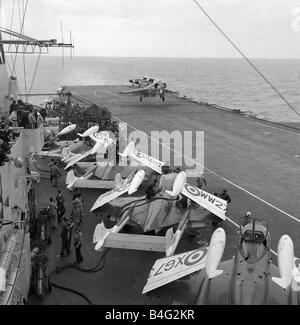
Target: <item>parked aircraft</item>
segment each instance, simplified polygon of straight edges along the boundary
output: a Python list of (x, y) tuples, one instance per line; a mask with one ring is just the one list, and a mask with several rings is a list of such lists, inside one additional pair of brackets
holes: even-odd
[(142, 183), (145, 177), (145, 171), (141, 169), (137, 172), (133, 171), (129, 177), (124, 180), (121, 179), (121, 175), (117, 173), (115, 180), (115, 187), (114, 189), (99, 196), (99, 197), (94, 204), (90, 211), (93, 211), (121, 195), (127, 192), (130, 195), (135, 192), (136, 192), (138, 188)]
[[(103, 247), (112, 247), (147, 250), (165, 252), (166, 256), (172, 256), (176, 249), (187, 225), (191, 227), (203, 227), (203, 221), (209, 214), (204, 211), (211, 211), (223, 220), (226, 220), (225, 211), (226, 213), (227, 202), (203, 190), (193, 187), (191, 191), (191, 185), (184, 183), (187, 187), (189, 191), (188, 196), (196, 203), (205, 208), (201, 212), (190, 203), (185, 206), (180, 207), (180, 205), (176, 204), (177, 200), (171, 197), (165, 191), (161, 191), (151, 199), (141, 198), (136, 198), (138, 205), (131, 198), (123, 198), (121, 205), (126, 207), (127, 213), (123, 215), (123, 211), (121, 206), (121, 217), (115, 226), (108, 230), (102, 222), (97, 226), (94, 233), (94, 243), (97, 243), (95, 250), (98, 250)], [(129, 186), (127, 182), (119, 188), (101, 195), (96, 202), (91, 210), (92, 211), (115, 199), (117, 197), (128, 191)], [(153, 230), (157, 233), (165, 227), (166, 231), (165, 236), (155, 236), (135, 234), (119, 234), (122, 229), (129, 221), (139, 226), (144, 233)], [(177, 227), (174, 234), (173, 227)], [(118, 205), (118, 202), (113, 203)]]
[(206, 268), (206, 274), (213, 276), (223, 273), (221, 270), (217, 270), (219, 263), (224, 251), (226, 240), (226, 236), (225, 231), (221, 228), (219, 228), (214, 231), (211, 238), (209, 247), (204, 247), (191, 251), (157, 260), (153, 266), (142, 293), (146, 293), (183, 277), (200, 270)]
[[(292, 241), (290, 237), (286, 235), (282, 236), (279, 242), (278, 249), (278, 267), (274, 265), (271, 258), (270, 235), (267, 221), (252, 218), (250, 222), (243, 226), (240, 226), (240, 237), (235, 256), (231, 259), (220, 263), (223, 251), (220, 239), (219, 246), (209, 246), (208, 250), (211, 250), (212, 254), (206, 256), (206, 272), (201, 271), (195, 273), (188, 278), (178, 281), (173, 289), (175, 294), (179, 297), (176, 303), (191, 304), (215, 304), (222, 305), (226, 304), (237, 305), (299, 304), (299, 300), (300, 280), (299, 276), (300, 272), (299, 267), (300, 259), (294, 258), (294, 250)], [(158, 277), (157, 266), (161, 265), (164, 261), (158, 263), (151, 272), (143, 293), (150, 291), (158, 287), (155, 281)], [(186, 275), (176, 273), (176, 268), (168, 276), (175, 279)], [(181, 301), (181, 283), (184, 284), (184, 291), (188, 292)], [(167, 272), (169, 269), (164, 265)], [(164, 272), (163, 266), (161, 271)]]
[[(134, 142), (130, 142), (124, 150), (123, 153), (118, 153), (122, 158), (129, 160), (127, 165), (114, 166), (108, 165), (110, 164), (105, 165), (104, 161), (98, 164), (96, 163), (87, 163), (80, 166), (85, 172), (81, 175), (75, 175), (74, 170), (69, 171), (67, 175), (66, 181), (67, 187), (70, 190), (76, 187), (99, 188), (111, 188), (112, 182), (117, 173), (121, 173), (122, 177), (124, 175), (128, 176), (135, 167), (146, 168), (145, 172), (148, 174), (147, 169), (151, 168), (150, 169), (160, 174), (162, 173), (162, 166), (165, 164), (161, 161), (135, 149), (135, 145)], [(112, 175), (111, 180), (107, 180), (108, 175)], [(96, 177), (95, 179), (91, 179), (92, 175)]]

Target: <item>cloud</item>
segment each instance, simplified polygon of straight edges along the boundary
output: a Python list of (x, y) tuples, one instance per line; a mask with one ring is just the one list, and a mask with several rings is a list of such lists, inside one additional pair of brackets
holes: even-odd
[(103, 17), (140, 19), (151, 16), (172, 16), (173, 14), (186, 7), (187, 1), (181, 0), (132, 0), (128, 1), (120, 0), (90, 0), (86, 1), (78, 0), (66, 0), (62, 1), (58, 0), (51, 1), (51, 6), (55, 7), (58, 14), (69, 15), (92, 16), (96, 16), (100, 19)]
[[(81, 55), (136, 55), (151, 56), (160, 54), (166, 56), (237, 56), (236, 52), (192, 0), (52, 0), (30, 0), (29, 3), (25, 29), (26, 34), (38, 38), (60, 38), (60, 20), (63, 20), (65, 40), (67, 40), (71, 28), (76, 41), (76, 54)], [(207, 12), (235, 43), (243, 49), (250, 56), (261, 57), (280, 56), (287, 57), (300, 55), (300, 48), (298, 40), (300, 34), (292, 30), (292, 10), (299, 5), (297, 0), (274, 0), (270, 1), (250, 0), (197, 0)], [(12, 0), (1, 0), (7, 4), (11, 6)], [(15, 22), (20, 21), (16, 11)]]

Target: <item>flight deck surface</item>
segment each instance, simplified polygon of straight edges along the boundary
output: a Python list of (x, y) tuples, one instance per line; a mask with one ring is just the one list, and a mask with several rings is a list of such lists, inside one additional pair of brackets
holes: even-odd
[[(300, 157), (300, 132), (296, 129), (258, 120), (193, 102), (170, 94), (166, 94), (166, 101), (162, 102), (159, 97), (145, 98), (140, 103), (138, 97), (118, 93), (130, 87), (127, 86), (68, 86), (67, 89), (77, 96), (91, 103), (95, 103), (107, 107), (115, 119), (127, 122), (129, 131), (137, 129), (149, 134), (153, 131), (204, 131), (205, 147), (204, 153), (207, 185), (207, 190), (212, 193), (219, 192), (226, 188), (232, 200), (227, 209), (228, 220), (223, 223), (227, 238), (226, 246), (222, 261), (231, 258), (237, 245), (239, 218), (245, 215), (246, 211), (251, 211), (254, 217), (268, 219), (272, 248), (276, 252), (279, 239), (283, 234), (287, 234), (293, 239), (295, 247), (295, 256), (300, 257), (300, 240), (298, 235), (300, 226)], [(70, 269), (54, 277), (52, 281), (78, 290), (85, 294), (95, 304), (171, 304), (175, 298), (172, 284), (166, 286), (155, 293), (147, 295), (141, 293), (155, 259), (164, 257), (162, 253), (111, 249), (106, 257), (104, 268), (97, 273), (83, 273)], [(94, 229), (100, 217), (88, 212), (101, 191), (86, 189), (81, 190), (85, 204), (85, 214), (82, 227), (83, 243), (84, 269), (95, 265), (101, 255), (93, 250), (92, 238)], [(80, 304), (85, 303), (81, 298), (54, 288), (52, 292), (43, 300), (41, 304)], [(60, 237), (57, 229), (52, 245), (47, 249), (50, 253), (50, 268), (75, 260), (73, 255), (64, 259), (57, 257), (60, 251)], [(202, 230), (196, 239), (185, 234), (178, 247), (177, 252), (193, 249), (200, 246), (196, 242), (204, 238), (209, 241), (211, 229)], [(38, 208), (47, 205), (50, 195), (57, 194), (57, 189), (48, 185), (49, 181), (43, 180), (37, 186), (37, 194)], [(63, 190), (69, 205), (66, 210), (70, 213), (71, 194), (66, 190), (64, 179), (60, 179), (59, 188)], [(41, 164), (45, 168), (49, 162), (45, 159)], [(276, 264), (276, 255), (272, 255)], [(31, 303), (38, 303), (32, 299)]]

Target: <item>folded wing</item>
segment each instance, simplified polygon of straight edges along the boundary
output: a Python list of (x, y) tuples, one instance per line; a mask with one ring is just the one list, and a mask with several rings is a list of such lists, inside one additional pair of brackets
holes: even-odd
[(203, 190), (191, 185), (187, 183), (184, 184), (184, 185), (181, 193), (189, 198), (206, 209), (219, 217), (224, 220), (226, 219), (227, 202), (224, 200)]

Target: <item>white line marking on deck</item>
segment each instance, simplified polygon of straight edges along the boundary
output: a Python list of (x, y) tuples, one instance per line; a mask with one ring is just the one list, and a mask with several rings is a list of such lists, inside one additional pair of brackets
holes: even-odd
[(289, 131), (279, 127), (268, 125), (270, 124), (263, 124), (260, 122), (255, 121), (255, 123), (261, 125), (266, 126), (270, 128), (282, 131), (288, 133), (300, 136), (300, 132), (297, 132)]

